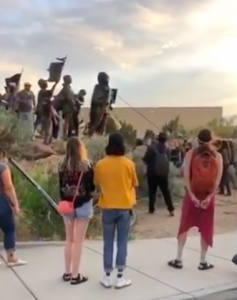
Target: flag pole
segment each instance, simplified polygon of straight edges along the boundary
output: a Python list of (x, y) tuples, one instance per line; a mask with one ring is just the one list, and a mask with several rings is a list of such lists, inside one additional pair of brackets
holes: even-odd
[(22, 68), (20, 75), (20, 77), (17, 85), (17, 89), (16, 89), (18, 93), (18, 91), (20, 86), (20, 82), (22, 77), (23, 71), (24, 73), (24, 68)]

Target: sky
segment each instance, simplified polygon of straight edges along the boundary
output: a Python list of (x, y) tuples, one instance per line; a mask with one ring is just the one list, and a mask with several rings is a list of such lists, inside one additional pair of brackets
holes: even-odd
[[(83, 0), (0, 0), (0, 36), (1, 40), (0, 55), (0, 84), (4, 88), (4, 79), (24, 69), (22, 82), (31, 82), (35, 93), (37, 93), (37, 82), (39, 78), (48, 78), (47, 67), (57, 57), (68, 55), (67, 62), (63, 74), (70, 74), (73, 79), (73, 88), (76, 93), (83, 88), (87, 90), (87, 104), (90, 104), (90, 97), (93, 87), (96, 83), (98, 71), (106, 71), (110, 76), (111, 87), (118, 88), (120, 96), (132, 106), (148, 106), (152, 107), (167, 106), (223, 106), (225, 115), (237, 114), (237, 20), (236, 16), (237, 0)], [(118, 99), (117, 106), (127, 106), (122, 100)]]

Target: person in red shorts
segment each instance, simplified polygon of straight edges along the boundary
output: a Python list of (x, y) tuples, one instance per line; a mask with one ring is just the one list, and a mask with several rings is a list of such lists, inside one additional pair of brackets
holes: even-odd
[(198, 227), (201, 237), (201, 246), (200, 263), (198, 267), (199, 270), (205, 270), (212, 269), (214, 266), (210, 263), (206, 261), (206, 256), (208, 247), (212, 247), (213, 243), (214, 211), (215, 193), (216, 195), (221, 178), (223, 169), (222, 164), (222, 156), (216, 151), (212, 145), (212, 132), (208, 129), (202, 129), (198, 135), (198, 147), (190, 151), (186, 154), (184, 170), (184, 177), (186, 184), (186, 194), (183, 202), (181, 218), (178, 234), (178, 249), (176, 259), (167, 262), (169, 266), (178, 269), (183, 269), (182, 257), (184, 246), (186, 242), (188, 230), (193, 227)]

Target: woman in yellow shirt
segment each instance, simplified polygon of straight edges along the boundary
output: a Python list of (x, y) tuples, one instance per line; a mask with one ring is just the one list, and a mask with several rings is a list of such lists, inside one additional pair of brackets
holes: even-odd
[(106, 157), (98, 162), (95, 167), (94, 174), (94, 184), (100, 188), (101, 194), (99, 201), (99, 205), (102, 210), (102, 215), (103, 235), (104, 245), (103, 258), (105, 274), (100, 283), (107, 288), (111, 287), (112, 283), (110, 275), (113, 269), (113, 248), (115, 236), (115, 232), (117, 231), (117, 244), (116, 267), (118, 273), (115, 288), (122, 288), (131, 285), (132, 281), (123, 277), (123, 271), (126, 267), (127, 247), (130, 224), (130, 210), (136, 203), (136, 199), (135, 188), (138, 184), (134, 163), (125, 156), (125, 145), (122, 137), (119, 133), (115, 133), (109, 136), (108, 144), (106, 148)]

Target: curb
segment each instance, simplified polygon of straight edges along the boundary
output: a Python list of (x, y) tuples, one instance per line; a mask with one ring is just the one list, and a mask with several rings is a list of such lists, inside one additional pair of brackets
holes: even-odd
[(233, 289), (232, 289), (217, 293), (213, 294), (211, 294), (197, 298), (195, 298), (193, 299), (200, 300), (224, 300), (222, 299), (229, 300), (236, 300), (237, 294), (237, 288)]
[(190, 293), (194, 296), (194, 299), (201, 300), (224, 300), (222, 299), (229, 300), (236, 300), (237, 298), (237, 279), (236, 282), (225, 284), (211, 288), (209, 288), (205, 290)]
[[(36, 242), (32, 241), (28, 241), (30, 242), (17, 242), (16, 244), (17, 248), (22, 249), (22, 248), (39, 247), (56, 246), (62, 246), (66, 243), (62, 241), (34, 241)], [(1, 250), (3, 248), (1, 247), (0, 247)]]

